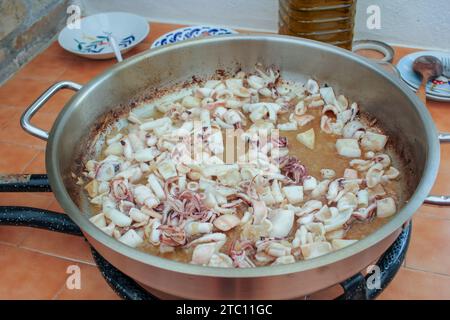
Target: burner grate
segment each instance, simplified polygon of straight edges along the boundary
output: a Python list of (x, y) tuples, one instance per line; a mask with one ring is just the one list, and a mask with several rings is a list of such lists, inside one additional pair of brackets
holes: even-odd
[[(364, 276), (360, 273), (346, 280), (340, 284), (344, 290), (345, 293), (335, 299), (341, 300), (368, 300), (375, 299), (390, 283), (400, 268), (404, 260), (409, 243), (411, 231), (411, 222), (401, 233), (397, 239), (378, 261), (377, 264), (380, 268), (381, 273), (381, 277), (380, 281), (381, 285), (381, 289), (368, 289), (366, 285), (369, 275)], [(107, 261), (96, 251), (92, 248), (93, 257), (104, 278), (115, 292), (124, 299), (137, 300), (154, 300), (158, 298), (149, 293), (133, 280), (118, 270)]]
[[(402, 231), (400, 235), (387, 251), (380, 258), (377, 263), (380, 269), (380, 289), (369, 289), (366, 285), (369, 275), (364, 276), (361, 272), (344, 281), (340, 284), (345, 293), (336, 299), (343, 300), (368, 300), (376, 298), (390, 283), (400, 268), (405, 258), (409, 243), (411, 232), (411, 222)], [(82, 236), (81, 230), (67, 215), (35, 208), (14, 206), (0, 206), (0, 225), (23, 226), (45, 229), (52, 231)], [(101, 256), (95, 249), (91, 248), (94, 259), (104, 278), (111, 287), (121, 298), (129, 300), (157, 300), (158, 298), (144, 289), (135, 281), (117, 269)], [(34, 175), (0, 175), (0, 192), (47, 192), (51, 191), (46, 175)]]
[[(401, 233), (394, 243), (391, 246), (382, 256), (376, 264), (380, 267), (381, 275), (381, 289), (368, 289), (366, 285), (367, 278), (360, 273), (346, 280), (340, 284), (344, 290), (344, 294), (338, 297), (339, 300), (368, 300), (376, 298), (387, 286), (395, 276), (404, 260), (409, 243), (411, 228), (411, 222)], [(35, 208), (23, 207), (0, 207), (0, 225), (24, 226), (45, 229), (57, 232), (66, 233), (74, 235), (82, 236), (82, 232), (74, 222), (66, 215), (50, 211)], [(114, 291), (123, 299), (136, 300), (156, 300), (158, 298), (147, 291), (132, 279), (117, 269), (101, 256), (95, 249), (91, 248), (94, 259), (98, 267), (104, 278)]]

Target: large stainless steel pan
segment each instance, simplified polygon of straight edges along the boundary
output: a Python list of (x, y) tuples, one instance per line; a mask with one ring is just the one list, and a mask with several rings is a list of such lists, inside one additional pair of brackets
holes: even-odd
[[(52, 189), (58, 201), (68, 215), (80, 226), (89, 242), (112, 264), (145, 286), (176, 297), (213, 299), (232, 298), (236, 299), (295, 298), (331, 286), (355, 274), (377, 259), (389, 246), (399, 233), (402, 227), (425, 200), (435, 180), (439, 164), (439, 143), (438, 134), (428, 111), (410, 90), (396, 79), (370, 62), (347, 51), (321, 43), (289, 37), (266, 35), (254, 36), (238, 35), (183, 42), (160, 49), (148, 51), (116, 65), (82, 87), (71, 82), (60, 82), (43, 94), (25, 113), (22, 119), (24, 129), (38, 137), (48, 141), (46, 152), (46, 165)], [(250, 269), (231, 269), (211, 268), (174, 262), (144, 253), (126, 246), (103, 233), (88, 221), (90, 214), (85, 198), (80, 201), (70, 182), (70, 173), (81, 157), (92, 134), (104, 115), (120, 105), (126, 106), (130, 100), (148, 88), (163, 87), (191, 79), (193, 75), (200, 76), (212, 75), (217, 69), (234, 69), (241, 67), (251, 71), (256, 63), (278, 66), (285, 78), (297, 80), (310, 76), (326, 82), (360, 104), (362, 110), (375, 116), (397, 146), (399, 152), (405, 160), (408, 179), (405, 191), (409, 201), (392, 220), (377, 231), (355, 244), (333, 253), (317, 258), (288, 265)], [(62, 110), (49, 133), (34, 127), (30, 123), (30, 117), (56, 92), (64, 87), (78, 91)], [(445, 197), (433, 197), (427, 201), (446, 205), (450, 201)], [(448, 136), (442, 136), (442, 140), (448, 140)]]

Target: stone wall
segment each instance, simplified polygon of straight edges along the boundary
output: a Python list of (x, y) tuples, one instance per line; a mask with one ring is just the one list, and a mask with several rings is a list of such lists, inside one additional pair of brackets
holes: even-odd
[(49, 45), (54, 36), (62, 29), (66, 20), (66, 10), (71, 0), (0, 0), (0, 84), (6, 80), (24, 64), (34, 57), (38, 53)]

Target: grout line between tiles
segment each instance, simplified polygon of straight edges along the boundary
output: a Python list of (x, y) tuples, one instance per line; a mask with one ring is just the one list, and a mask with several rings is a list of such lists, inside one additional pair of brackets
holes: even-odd
[(54, 77), (49, 78), (37, 77), (36, 77), (32, 75), (25, 75), (25, 76), (18, 74), (16, 75), (17, 79), (22, 80), (27, 80), (40, 81), (38, 80), (54, 82), (70, 67), (66, 67), (64, 68), (58, 68), (59, 73), (53, 73)]
[[(55, 199), (53, 199), (45, 209), (48, 210), (56, 212), (58, 212), (50, 209), (55, 203), (59, 205), (58, 201)], [(59, 213), (63, 214), (67, 214), (64, 212), (59, 212)], [(53, 197), (54, 195), (52, 191), (51, 194), (53, 194)]]
[(45, 151), (45, 146), (39, 146), (22, 143), (13, 142), (9, 141), (4, 141), (0, 140), (0, 144), (7, 144), (11, 146), (15, 146), (26, 147), (30, 149), (32, 149), (38, 151)]
[[(25, 106), (9, 105), (1, 105), (0, 103), (0, 108), (5, 108), (7, 107), (16, 109), (16, 110), (24, 112), (28, 107), (29, 106), (23, 107)], [(48, 115), (46, 116), (52, 115), (59, 114), (59, 111), (51, 111), (45, 110), (43, 111), (39, 111), (39, 115)], [(37, 96), (36, 98), (38, 98)]]
[(96, 264), (92, 262), (80, 260), (73, 258), (63, 256), (52, 253), (45, 251), (43, 251), (36, 249), (24, 246), (18, 246), (18, 248), (41, 254), (68, 261), (72, 262), (79, 263), (92, 266), (96, 266)]
[(17, 244), (10, 243), (2, 241), (0, 241), (0, 245), (2, 245), (14, 248), (18, 248), (19, 245)]
[(40, 152), (37, 152), (31, 159), (24, 167), (20, 173), (26, 173), (25, 171), (38, 156), (39, 156)]
[(58, 300), (58, 298), (61, 294), (64, 289), (66, 284), (66, 280), (65, 280), (60, 288), (59, 288), (51, 299), (52, 300)]
[(0, 144), (5, 144), (13, 146), (15, 145), (16, 146), (29, 147), (27, 148), (38, 150), (45, 150), (45, 147), (37, 146), (24, 143), (13, 142), (6, 140), (0, 140)]
[(4, 104), (0, 102), (0, 108), (12, 108), (17, 109), (18, 107), (14, 105), (8, 104)]
[(405, 264), (404, 268), (413, 271), (427, 273), (435, 275), (437, 275), (445, 277), (450, 278), (450, 274), (446, 274), (432, 271), (421, 269), (409, 266)]

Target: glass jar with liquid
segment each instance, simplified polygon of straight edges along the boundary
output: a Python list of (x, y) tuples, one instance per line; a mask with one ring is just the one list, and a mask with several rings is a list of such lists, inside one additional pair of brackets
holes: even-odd
[(352, 45), (355, 14), (356, 0), (279, 0), (279, 33), (282, 34), (296, 36), (329, 43), (350, 50)]

